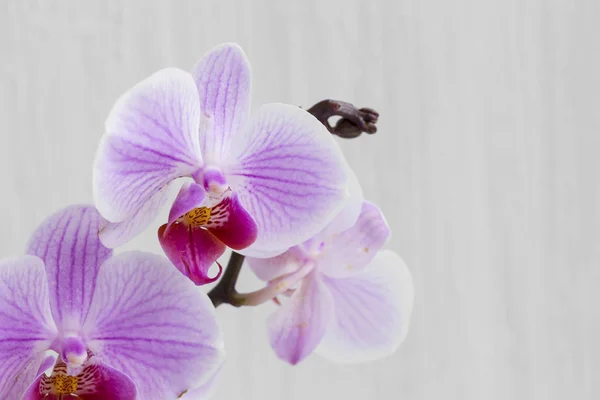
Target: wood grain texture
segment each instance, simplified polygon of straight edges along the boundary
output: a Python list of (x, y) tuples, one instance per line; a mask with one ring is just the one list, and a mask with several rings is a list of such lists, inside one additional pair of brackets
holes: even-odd
[[(1, 206), (0, 255), (20, 254), (31, 231), (45, 216), (66, 204), (91, 201), (91, 165), (109, 107), (123, 91), (156, 70), (170, 65), (189, 69), (206, 50), (223, 41), (238, 41), (247, 52), (253, 67), (253, 105), (276, 101), (308, 106), (323, 98), (337, 98), (377, 109), (381, 114), (378, 135), (341, 143), (350, 163), (356, 170), (368, 198), (381, 206), (394, 232), (390, 247), (402, 255), (413, 272), (417, 294), (411, 330), (402, 350), (387, 360), (360, 366), (335, 366), (315, 356), (294, 369), (278, 361), (268, 346), (264, 321), (270, 309), (219, 309), (229, 357), (217, 399), (416, 399), (524, 399), (594, 399), (600, 397), (600, 210), (600, 132), (600, 52), (599, 31), (600, 3), (593, 0), (493, 0), (307, 1), (301, 2), (243, 1), (37, 1), (3, 0), (0, 5), (0, 164)], [(160, 251), (153, 229), (126, 247)], [(241, 287), (252, 288), (258, 282), (246, 272)]]

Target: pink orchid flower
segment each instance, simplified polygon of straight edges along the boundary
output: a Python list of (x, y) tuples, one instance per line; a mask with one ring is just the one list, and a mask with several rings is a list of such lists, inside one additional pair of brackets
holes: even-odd
[[(292, 364), (297, 364), (314, 351), (332, 361), (345, 363), (371, 361), (394, 353), (407, 334), (413, 302), (413, 285), (410, 273), (401, 258), (392, 251), (381, 249), (388, 240), (390, 232), (384, 217), (376, 206), (367, 202), (362, 202), (362, 207), (348, 206), (328, 228), (316, 236), (276, 257), (268, 259), (249, 258), (249, 265), (260, 279), (269, 282), (265, 289), (249, 295), (247, 303), (258, 304), (276, 296), (284, 297), (280, 307), (268, 320), (268, 331), (271, 345), (280, 358)], [(356, 221), (353, 226), (340, 232), (339, 228), (350, 221)]]
[(106, 132), (98, 150), (94, 171), (95, 203), (101, 215), (110, 222), (100, 231), (102, 242), (109, 247), (119, 246), (146, 229), (168, 200), (167, 190), (179, 178), (192, 178), (183, 185), (171, 207), (167, 223), (159, 229), (159, 240), (166, 254), (178, 269), (198, 285), (212, 282), (220, 276), (208, 277), (208, 269), (224, 252), (227, 246), (245, 255), (272, 256), (308, 239), (324, 228), (342, 207), (345, 200), (349, 173), (341, 151), (324, 126), (309, 113), (295, 106), (280, 104), (262, 105), (250, 118), (250, 66), (241, 48), (234, 44), (223, 44), (205, 55), (191, 73), (173, 68), (161, 70), (133, 87), (118, 100), (106, 121)]
[(25, 400), (175, 400), (189, 392), (200, 392), (211, 385), (223, 362), (224, 355), (222, 334), (216, 320), (215, 310), (209, 298), (187, 279), (181, 276), (164, 257), (142, 252), (129, 252), (114, 256), (97, 238), (101, 218), (92, 206), (72, 206), (57, 213), (44, 221), (31, 238), (26, 256), (0, 262), (0, 400)]

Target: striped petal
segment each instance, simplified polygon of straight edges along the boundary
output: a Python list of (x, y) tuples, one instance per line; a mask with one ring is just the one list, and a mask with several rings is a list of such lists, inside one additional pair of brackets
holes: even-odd
[(307, 112), (297, 107), (281, 104), (270, 104), (261, 107), (246, 130), (236, 138), (228, 159), (229, 166), (227, 179), (234, 192), (238, 194), (242, 205), (255, 220), (258, 227), (258, 236), (256, 241), (248, 250), (266, 252), (289, 248), (308, 239), (324, 229), (342, 208), (346, 199), (349, 171), (340, 149), (323, 125)]
[(316, 349), (325, 333), (333, 312), (333, 301), (330, 292), (315, 272), (306, 277), (299, 287), (289, 300), (268, 319), (268, 325), (270, 344), (280, 358), (289, 363), (295, 365), (304, 359)]
[(132, 88), (119, 99), (111, 111), (106, 122), (106, 131), (98, 150), (95, 163), (93, 180), (95, 204), (102, 216), (111, 222), (120, 222), (131, 216), (167, 184), (178, 177), (189, 176), (203, 165), (198, 136), (200, 117), (198, 95), (193, 78), (189, 73), (173, 68), (159, 71)]
[(27, 253), (38, 257), (43, 260), (48, 277), (50, 306), (55, 320), (60, 328), (67, 330), (71, 329), (77, 331), (85, 319), (90, 306), (96, 283), (98, 271), (103, 262), (111, 256), (112, 251), (101, 244), (98, 234), (101, 219), (96, 209), (90, 206), (71, 206), (56, 213), (43, 222), (33, 235), (28, 245)]
[(193, 74), (198, 90), (200, 101), (200, 108), (204, 118), (201, 133), (201, 143), (204, 157), (207, 164), (220, 163), (228, 152), (234, 137), (247, 121), (250, 108), (250, 99), (251, 79), (250, 66), (243, 51), (237, 44), (227, 43), (214, 48), (203, 57), (194, 69)]
[(185, 391), (199, 387), (213, 376), (214, 371), (221, 365), (223, 354), (223, 342), (221, 332), (216, 320), (214, 307), (206, 295), (191, 282), (180, 275), (164, 257), (147, 253), (129, 252), (112, 258), (104, 264), (100, 272), (94, 300), (84, 327), (91, 351), (107, 363), (131, 378), (136, 383), (139, 399), (175, 399)]
[(105, 221), (102, 225), (98, 234), (103, 245), (109, 248), (116, 248), (125, 244), (148, 228), (156, 218), (161, 210), (167, 203), (171, 195), (172, 189), (176, 187), (176, 182), (165, 186), (147, 201), (132, 215), (127, 219), (123, 221), (114, 223)]
[(39, 367), (44, 358), (44, 351), (50, 348), (52, 342), (56, 335), (56, 327), (52, 317), (48, 299), (48, 286), (42, 261), (38, 257), (28, 256), (15, 259), (0, 261), (0, 399), (18, 399), (35, 377)]

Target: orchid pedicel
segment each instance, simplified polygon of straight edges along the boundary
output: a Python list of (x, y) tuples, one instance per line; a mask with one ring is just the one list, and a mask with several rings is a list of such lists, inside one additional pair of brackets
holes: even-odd
[[(325, 100), (306, 110), (296, 106), (276, 103), (263, 105), (251, 112), (251, 69), (245, 54), (237, 44), (225, 43), (208, 52), (190, 72), (175, 68), (162, 69), (132, 87), (118, 99), (108, 116), (91, 173), (95, 205), (70, 206), (47, 218), (33, 234), (23, 256), (0, 261), (0, 399), (164, 400), (209, 398), (217, 385), (226, 353), (215, 309), (224, 303), (237, 307), (275, 303), (278, 308), (265, 323), (273, 352), (286, 363), (298, 364), (314, 353), (338, 363), (355, 363), (376, 360), (393, 354), (407, 335), (414, 298), (412, 277), (398, 254), (384, 248), (391, 232), (380, 208), (365, 199), (358, 181), (334, 137), (351, 138), (374, 133), (379, 115), (370, 108), (358, 109), (346, 102)], [(170, 213), (156, 234), (165, 256), (141, 252), (126, 252), (114, 256), (112, 251), (146, 230), (167, 205)], [(244, 262), (266, 284), (252, 293), (239, 293), (235, 286)], [(225, 269), (216, 260), (229, 248), (234, 251)], [(218, 281), (207, 295), (201, 285)], [(328, 119), (341, 117), (333, 126)], [(208, 272), (215, 265), (218, 273)]]

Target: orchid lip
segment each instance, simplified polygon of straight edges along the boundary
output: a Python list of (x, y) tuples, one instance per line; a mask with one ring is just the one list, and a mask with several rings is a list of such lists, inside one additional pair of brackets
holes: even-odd
[[(225, 251), (227, 246), (236, 251), (247, 247), (255, 241), (257, 236), (257, 227), (253, 218), (243, 207), (236, 194), (227, 186), (225, 190), (219, 190), (208, 192), (197, 182), (187, 182), (181, 189), (171, 209), (168, 223), (160, 227), (158, 233), (160, 244), (169, 259), (179, 271), (189, 278), (197, 285), (201, 285), (212, 282), (219, 278), (222, 270), (219, 265), (219, 272), (213, 277), (208, 275), (208, 270)], [(216, 169), (209, 170), (205, 175), (196, 174), (196, 178), (209, 182), (219, 182), (221, 175)]]
[(23, 398), (32, 399), (69, 399), (106, 398), (123, 400), (136, 398), (136, 386), (127, 376), (105, 364), (98, 358), (91, 355), (77, 371), (70, 371), (68, 365), (60, 361), (56, 362), (50, 371), (45, 372), (38, 377), (29, 388)]

